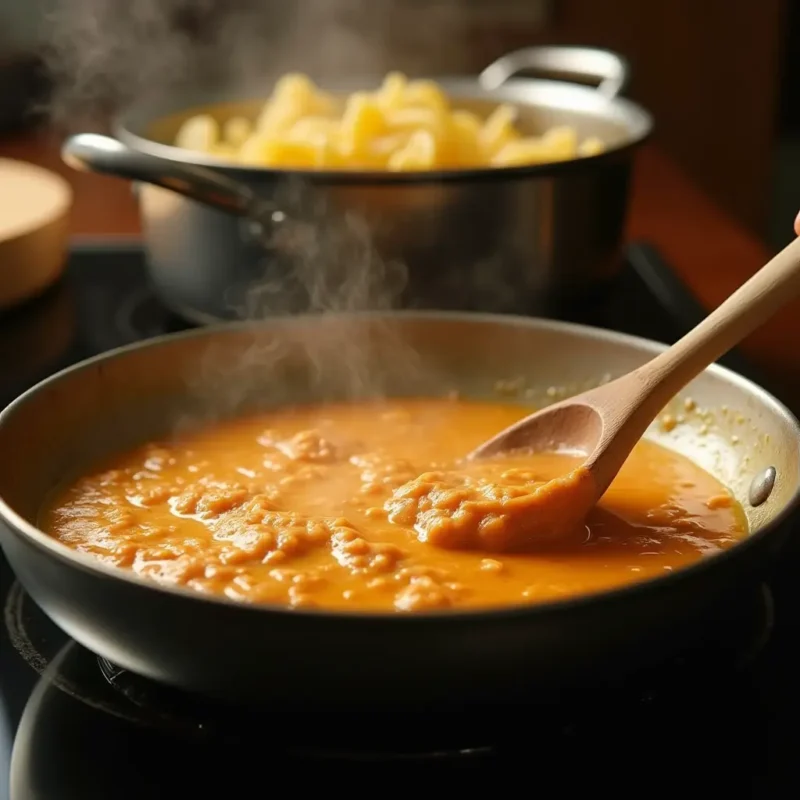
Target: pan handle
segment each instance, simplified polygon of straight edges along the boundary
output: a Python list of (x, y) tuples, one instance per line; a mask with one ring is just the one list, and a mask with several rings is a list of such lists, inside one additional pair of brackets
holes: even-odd
[(116, 139), (99, 134), (85, 133), (72, 136), (62, 146), (62, 158), (68, 165), (77, 170), (111, 175), (127, 179), (156, 185), (180, 194), (209, 206), (240, 216), (262, 219), (265, 213), (276, 211), (247, 187), (210, 168), (168, 160), (133, 149)]
[(519, 49), (502, 56), (484, 69), (479, 76), (479, 84), (486, 90), (496, 90), (510, 78), (522, 70), (528, 70), (546, 74), (565, 75), (600, 81), (596, 90), (610, 100), (623, 92), (630, 80), (630, 66), (627, 60), (615, 52), (600, 48), (576, 46), (542, 46)]

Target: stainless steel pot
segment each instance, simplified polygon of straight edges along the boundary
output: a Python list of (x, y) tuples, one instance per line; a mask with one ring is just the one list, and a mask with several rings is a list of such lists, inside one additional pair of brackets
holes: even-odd
[[(215, 106), (220, 120), (239, 113), (254, 114), (258, 103), (211, 96), (183, 97), (177, 114), (175, 102), (129, 111), (116, 126), (118, 141), (89, 134), (78, 135), (65, 143), (64, 156), (70, 165), (140, 181), (139, 202), (152, 281), (163, 302), (186, 318), (199, 323), (317, 309), (358, 310), (395, 306), (533, 313), (564, 293), (576, 291), (612, 275), (618, 265), (633, 152), (651, 131), (651, 117), (642, 108), (618, 96), (628, 82), (629, 70), (622, 57), (607, 51), (574, 46), (523, 49), (497, 60), (478, 77), (436, 78), (458, 105), (484, 112), (503, 100), (520, 106), (522, 129), (539, 131), (558, 124), (574, 125), (582, 136), (595, 135), (608, 144), (608, 152), (594, 157), (531, 167), (402, 173), (284, 171), (237, 166), (171, 146), (180, 123), (203, 107)], [(569, 82), (511, 77), (523, 69), (600, 80), (597, 90)], [(374, 83), (363, 79), (325, 87), (342, 93)], [(251, 218), (245, 225), (228, 212)]]
[(800, 498), (800, 428), (782, 404), (750, 382), (716, 365), (708, 369), (685, 390), (700, 410), (688, 415), (681, 397), (670, 410), (688, 418), (669, 432), (655, 424), (649, 434), (693, 459), (728, 485), (747, 515), (752, 535), (729, 550), (644, 583), (559, 602), (479, 611), (434, 611), (417, 614), (342, 613), (245, 604), (160, 585), (71, 550), (36, 528), (39, 511), (55, 486), (90, 463), (148, 440), (158, 440), (180, 425), (239, 414), (277, 404), (369, 395), (436, 395), (455, 388), (466, 397), (496, 398), (497, 380), (513, 379), (533, 404), (546, 399), (551, 385), (575, 391), (609, 373), (617, 375), (641, 365), (664, 347), (641, 339), (575, 325), (507, 316), (408, 311), (377, 314), (285, 317), (256, 325), (237, 323), (153, 339), (97, 357), (58, 374), (28, 391), (0, 414), (0, 544), (21, 582), (44, 611), (78, 642), (121, 667), (161, 682), (221, 698), (283, 710), (463, 710), (469, 705), (553, 699), (566, 690), (616, 681), (720, 629), (732, 603), (758, 589), (770, 557), (785, 541)]

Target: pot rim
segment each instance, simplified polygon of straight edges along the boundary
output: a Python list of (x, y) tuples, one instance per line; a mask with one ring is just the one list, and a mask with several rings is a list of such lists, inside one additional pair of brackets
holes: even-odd
[[(462, 75), (431, 77), (454, 99), (506, 102), (519, 106), (581, 110), (609, 119), (616, 118), (628, 128), (628, 136), (618, 145), (599, 154), (543, 164), (506, 167), (482, 167), (463, 169), (393, 172), (382, 170), (365, 170), (275, 169), (232, 163), (207, 154), (195, 152), (153, 140), (142, 132), (157, 119), (213, 105), (265, 101), (248, 93), (210, 92), (203, 100), (199, 97), (191, 103), (157, 102), (152, 106), (134, 105), (117, 117), (112, 126), (113, 135), (133, 149), (167, 161), (209, 167), (239, 180), (251, 182), (284, 180), (288, 178), (301, 179), (313, 184), (377, 186), (447, 184), (470, 182), (519, 180), (540, 177), (551, 177), (601, 166), (626, 156), (646, 141), (653, 133), (654, 121), (650, 112), (634, 101), (621, 97), (606, 97), (593, 88), (565, 81), (512, 77), (496, 90), (483, 90), (477, 78)], [(510, 98), (525, 94), (541, 97), (542, 102), (524, 102)], [(348, 91), (364, 86), (364, 81), (349, 80), (354, 84)], [(339, 82), (335, 85), (343, 92), (350, 83)]]
[[(567, 598), (532, 604), (517, 603), (498, 607), (424, 611), (404, 614), (393, 611), (364, 612), (311, 608), (291, 608), (278, 604), (250, 604), (220, 596), (206, 595), (184, 587), (164, 585), (143, 578), (130, 571), (108, 565), (87, 554), (72, 550), (23, 518), (0, 497), (0, 519), (12, 533), (64, 566), (91, 573), (96, 577), (125, 582), (138, 589), (160, 592), (193, 602), (218, 604), (250, 614), (277, 615), (362, 624), (432, 624), (442, 621), (467, 624), (571, 613), (602, 604), (633, 602), (641, 593), (669, 588), (702, 576), (706, 571), (720, 568), (734, 559), (747, 558), (751, 550), (781, 528), (794, 511), (800, 508), (800, 488), (798, 484), (787, 503), (770, 522), (731, 548), (677, 570), (631, 584)], [(667, 345), (640, 337), (585, 325), (533, 317), (472, 312), (398, 310), (385, 312), (356, 312), (327, 315), (324, 319), (338, 318), (386, 319), (495, 324), (573, 334), (614, 344), (633, 347), (653, 355), (666, 350)], [(132, 352), (159, 348), (181, 340), (200, 339), (276, 326), (305, 325), (323, 319), (320, 315), (303, 314), (257, 323), (239, 321), (163, 335), (113, 349), (65, 368), (29, 388), (0, 412), (0, 429), (13, 423), (14, 414), (35, 395), (68, 376), (91, 369)], [(704, 371), (744, 389), (759, 403), (785, 419), (794, 430), (795, 445), (800, 447), (800, 422), (783, 403), (757, 384), (725, 367), (714, 363)]]

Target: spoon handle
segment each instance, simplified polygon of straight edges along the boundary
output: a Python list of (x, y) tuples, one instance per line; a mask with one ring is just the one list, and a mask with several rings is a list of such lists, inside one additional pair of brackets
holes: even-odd
[(688, 383), (708, 366), (735, 346), (770, 317), (782, 306), (800, 295), (800, 238), (794, 240), (775, 256), (698, 325), (667, 350), (636, 371), (649, 389), (653, 403), (664, 405)]

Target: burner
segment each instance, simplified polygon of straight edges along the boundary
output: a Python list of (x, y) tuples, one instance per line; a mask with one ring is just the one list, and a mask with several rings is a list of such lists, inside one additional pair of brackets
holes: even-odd
[(6, 595), (3, 611), (3, 621), (11, 643), (15, 649), (28, 665), (39, 674), (43, 673), (68, 638), (41, 610), (25, 591), (19, 582), (14, 582)]
[[(567, 718), (520, 707), (514, 713), (392, 716), (384, 722), (378, 714), (355, 722), (346, 715), (303, 717), (269, 714), (227, 717), (225, 726), (190, 737), (163, 726), (135, 725), (70, 698), (47, 680), (47, 671), (29, 698), (16, 739), (12, 775), (13, 797), (82, 798), (113, 796), (118, 799), (171, 796), (245, 796), (252, 793), (254, 780), (280, 780), (285, 776), (295, 786), (307, 785), (308, 779), (323, 775), (327, 786), (362, 787), (373, 776), (386, 776), (397, 791), (418, 790), (436, 777), (452, 791), (509, 785), (535, 778), (537, 785), (556, 784), (564, 795), (575, 796), (607, 788), (618, 793), (621, 776), (628, 781), (657, 776), (659, 789), (677, 794), (690, 785), (696, 793), (734, 797), (797, 797), (785, 780), (780, 794), (749, 792), (753, 769), (759, 774), (770, 756), (767, 712), (745, 678), (739, 687), (730, 687), (720, 675), (695, 675), (696, 683), (706, 686), (703, 698), (684, 697), (680, 703), (621, 702), (617, 696), (573, 710)], [(69, 642), (48, 666), (79, 685), (95, 676), (95, 690), (122, 697), (101, 675), (94, 655)], [(746, 752), (732, 758), (746, 741)]]
[[(370, 721), (367, 726), (353, 725), (354, 729), (374, 731), (366, 741), (349, 737), (347, 742), (332, 742), (327, 728), (319, 728), (321, 740), (311, 731), (286, 748), (287, 753), (304, 758), (348, 760), (353, 761), (434, 761), (480, 757), (492, 754), (497, 743), (492, 741), (493, 726), (481, 725), (478, 730), (464, 732), (462, 723), (429, 726), (417, 731), (412, 740), (403, 732), (396, 732), (392, 715), (365, 715)], [(150, 724), (166, 724), (174, 730), (208, 739), (239, 739), (242, 735), (236, 732), (253, 730), (268, 713), (231, 708), (160, 685), (118, 667), (102, 657), (97, 657), (100, 672), (109, 684), (129, 701)], [(377, 722), (379, 734), (375, 736), (376, 720), (385, 719), (384, 723)], [(348, 715), (355, 718), (363, 715)]]

